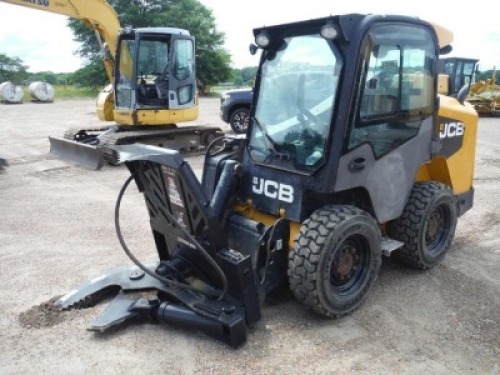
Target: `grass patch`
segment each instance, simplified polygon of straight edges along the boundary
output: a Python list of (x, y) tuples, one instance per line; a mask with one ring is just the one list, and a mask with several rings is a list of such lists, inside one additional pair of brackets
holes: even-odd
[(55, 98), (58, 99), (86, 98), (96, 98), (101, 90), (97, 88), (81, 87), (73, 86), (55, 86)]
[[(62, 100), (84, 98), (96, 98), (101, 90), (97, 88), (84, 87), (80, 87), (69, 85), (54, 85), (54, 92), (55, 100)], [(30, 100), (31, 96), (28, 87), (23, 87), (24, 95), (24, 100)]]

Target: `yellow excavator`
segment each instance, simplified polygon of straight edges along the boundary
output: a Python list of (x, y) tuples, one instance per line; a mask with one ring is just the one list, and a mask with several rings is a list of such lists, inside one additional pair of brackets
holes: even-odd
[(13, 4), (63, 15), (80, 20), (95, 31), (102, 48), (104, 64), (111, 83), (99, 94), (97, 101), (97, 114), (101, 121), (113, 121), (117, 124), (91, 128), (69, 129), (62, 138), (50, 136), (51, 154), (83, 164), (97, 170), (106, 162), (113, 164), (119, 163), (122, 151), (120, 146), (133, 144), (137, 142), (185, 151), (197, 149), (205, 146), (222, 133), (219, 127), (203, 126), (178, 126), (174, 124), (196, 120), (199, 112), (196, 87), (195, 64), (195, 42), (189, 31), (172, 27), (150, 28), (121, 28), (117, 14), (106, 0), (0, 0), (0, 2)]

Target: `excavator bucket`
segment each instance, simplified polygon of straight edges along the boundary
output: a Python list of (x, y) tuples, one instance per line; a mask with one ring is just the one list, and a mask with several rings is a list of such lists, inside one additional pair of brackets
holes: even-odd
[(102, 150), (94, 146), (79, 142), (63, 138), (49, 136), (50, 146), (50, 154), (62, 159), (71, 161), (93, 170), (99, 170), (104, 164), (104, 160)]

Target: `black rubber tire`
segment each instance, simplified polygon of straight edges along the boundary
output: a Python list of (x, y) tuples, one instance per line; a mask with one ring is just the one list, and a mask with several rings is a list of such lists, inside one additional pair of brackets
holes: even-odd
[(230, 121), (229, 123), (233, 131), (239, 134), (244, 134), (247, 132), (249, 121), (249, 116), (250, 112), (248, 108), (240, 107), (232, 111), (230, 117)]
[(419, 269), (428, 269), (439, 263), (444, 257), (449, 248), (454, 237), (457, 221), (458, 208), (456, 199), (449, 187), (441, 183), (435, 182), (423, 182), (414, 185), (407, 203), (400, 218), (389, 223), (388, 228), (388, 233), (391, 238), (404, 242), (405, 246), (391, 253), (395, 258), (412, 267)]
[(299, 234), (289, 255), (288, 275), (291, 289), (297, 299), (318, 314), (332, 318), (336, 318), (349, 314), (360, 305), (373, 285), (376, 279), (381, 262), (381, 237), (379, 228), (373, 217), (364, 211), (351, 206), (327, 206), (314, 212), (302, 225)]

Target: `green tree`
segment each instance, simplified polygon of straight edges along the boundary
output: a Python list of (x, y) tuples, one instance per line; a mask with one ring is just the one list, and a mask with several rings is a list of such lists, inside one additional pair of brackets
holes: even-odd
[(10, 57), (5, 54), (0, 53), (0, 83), (6, 81), (11, 81), (16, 83), (20, 83), (26, 79), (28, 66), (24, 65), (23, 61), (17, 57)]
[[(118, 14), (122, 27), (130, 26), (135, 28), (144, 27), (174, 27), (186, 29), (196, 38), (197, 76), (201, 91), (207, 85), (213, 84), (230, 79), (232, 75), (232, 71), (230, 67), (230, 55), (224, 48), (224, 34), (217, 31), (215, 19), (211, 11), (197, 0), (108, 0)], [(82, 44), (78, 52), (82, 56), (86, 57), (90, 61), (97, 61), (99, 57), (99, 49), (94, 32), (86, 27), (82, 22), (70, 19), (69, 24), (75, 35), (75, 39)]]
[(46, 82), (52, 85), (58, 84), (58, 75), (59, 74), (48, 71), (43, 72), (29, 73), (27, 79), (28, 80), (32, 82), (37, 81), (41, 81)]
[(98, 60), (92, 60), (82, 68), (76, 71), (73, 75), (71, 81), (77, 86), (97, 88), (104, 86), (108, 81), (108, 79), (105, 70), (104, 70), (102, 61)]
[(234, 84), (237, 86), (253, 86), (254, 79), (256, 75), (258, 67), (245, 67), (241, 69), (235, 69), (234, 72)]
[[(493, 75), (493, 70), (485, 70), (487, 71), (478, 72), (475, 77), (476, 82), (482, 80), (491, 79)], [(500, 84), (500, 71), (496, 71), (495, 78), (496, 84)]]

